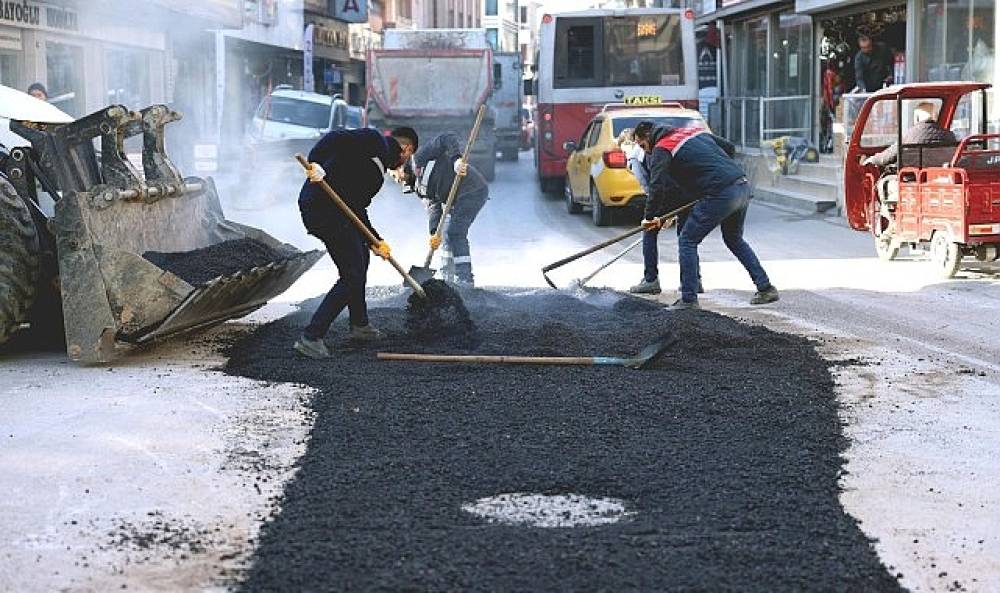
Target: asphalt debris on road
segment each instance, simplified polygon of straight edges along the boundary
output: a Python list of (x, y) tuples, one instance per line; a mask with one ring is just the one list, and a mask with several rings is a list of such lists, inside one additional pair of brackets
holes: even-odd
[(406, 327), (411, 337), (420, 341), (429, 342), (445, 336), (451, 336), (467, 340), (470, 344), (474, 343), (476, 336), (476, 328), (459, 292), (453, 287), (442, 280), (431, 279), (421, 285), (425, 292), (426, 299), (415, 292), (411, 293), (407, 301), (406, 311), (407, 315)]
[(200, 285), (220, 276), (226, 276), (286, 259), (291, 254), (252, 239), (244, 238), (224, 241), (203, 248), (182, 252), (165, 252), (147, 251), (142, 254), (143, 258), (177, 276), (192, 285)]
[[(430, 339), (410, 332), (402, 289), (372, 291), (371, 321), (387, 334), (382, 343), (358, 345), (346, 340), (346, 320), (334, 328), (335, 357), (322, 363), (298, 357), (291, 347), (317, 301), (296, 314), (263, 326), (230, 348), (226, 372), (268, 381), (304, 383), (315, 388), (313, 430), (295, 477), (287, 484), (275, 515), (264, 525), (249, 570), (237, 588), (246, 592), (300, 590), (345, 591), (901, 591), (899, 584), (878, 559), (871, 542), (838, 502), (845, 439), (829, 367), (809, 341), (704, 311), (669, 312), (656, 303), (601, 290), (575, 294), (527, 290), (463, 290), (461, 295), (476, 326), (474, 340), (457, 333)], [(375, 351), (537, 355), (630, 356), (668, 331), (679, 340), (649, 371), (610, 367), (536, 367), (379, 362)], [(597, 525), (551, 528), (499, 522), (468, 511), (488, 500), (543, 500), (534, 495), (558, 499), (619, 501), (621, 520)]]

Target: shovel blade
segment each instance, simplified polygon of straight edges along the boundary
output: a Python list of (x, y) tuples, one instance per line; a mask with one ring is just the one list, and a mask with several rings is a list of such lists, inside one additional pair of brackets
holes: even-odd
[[(408, 273), (417, 283), (422, 284), (430, 280), (434, 277), (436, 270), (428, 267), (411, 266)], [(408, 285), (404, 280), (404, 286)]]
[(677, 340), (671, 335), (665, 335), (655, 342), (643, 348), (635, 358), (627, 359), (624, 366), (634, 369), (646, 369), (658, 360)]

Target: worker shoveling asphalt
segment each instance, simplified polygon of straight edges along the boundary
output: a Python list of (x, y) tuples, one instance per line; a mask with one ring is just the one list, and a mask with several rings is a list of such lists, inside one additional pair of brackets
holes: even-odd
[[(461, 298), (454, 289), (439, 281), (429, 280), (422, 285), (403, 269), (392, 255), (388, 244), (375, 233), (368, 219), (366, 209), (371, 199), (380, 188), (386, 167), (398, 167), (416, 146), (416, 134), (411, 129), (395, 130), (393, 136), (383, 137), (374, 130), (339, 131), (326, 135), (310, 153), (310, 159), (320, 160), (346, 174), (327, 181), (324, 166), (307, 160), (300, 154), (294, 156), (305, 170), (309, 179), (304, 188), (299, 202), (308, 231), (325, 242), (340, 273), (340, 279), (327, 295), (294, 347), (300, 354), (319, 359), (329, 358), (331, 354), (323, 338), (336, 316), (346, 307), (350, 311), (351, 337), (358, 340), (380, 339), (383, 333), (369, 325), (364, 291), (368, 260), (362, 244), (390, 263), (413, 290), (408, 311), (415, 332), (425, 335), (430, 331), (471, 333), (472, 324)], [(345, 186), (354, 193), (351, 207), (329, 183)], [(365, 184), (356, 181), (372, 163), (376, 165), (368, 176), (376, 182)], [(311, 188), (318, 186), (328, 200), (321, 199)], [(355, 180), (353, 185), (345, 180), (347, 176)]]

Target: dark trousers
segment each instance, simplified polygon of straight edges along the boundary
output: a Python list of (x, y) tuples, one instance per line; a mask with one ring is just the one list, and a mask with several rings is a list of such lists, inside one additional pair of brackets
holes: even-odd
[(345, 307), (349, 309), (350, 324), (355, 327), (368, 325), (368, 315), (365, 292), (370, 253), (366, 239), (354, 227), (346, 227), (331, 229), (317, 229), (307, 227), (309, 233), (322, 240), (339, 272), (339, 278), (330, 291), (326, 295), (303, 333), (308, 339), (319, 339), (325, 336), (333, 322)]
[(681, 275), (681, 293), (684, 301), (697, 301), (697, 292), (699, 269), (698, 245), (714, 228), (721, 226), (724, 243), (727, 247), (746, 269), (758, 290), (764, 290), (770, 286), (770, 281), (753, 250), (743, 237), (745, 219), (750, 200), (750, 188), (744, 179), (715, 194), (706, 196), (690, 210), (690, 214), (681, 231), (678, 243), (679, 259)]
[[(455, 267), (455, 274), (460, 281), (473, 282), (471, 251), (468, 236), (469, 229), (488, 199), (488, 194), (483, 192), (457, 196), (449, 214), (450, 218), (444, 232), (446, 245), (451, 254)], [(432, 202), (428, 208), (429, 226), (430, 233), (434, 233), (441, 218), (444, 203)]]

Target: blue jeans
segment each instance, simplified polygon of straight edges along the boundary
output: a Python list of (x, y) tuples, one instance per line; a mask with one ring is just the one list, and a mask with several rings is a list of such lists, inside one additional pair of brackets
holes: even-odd
[(721, 226), (723, 239), (727, 247), (746, 269), (758, 290), (764, 290), (770, 286), (770, 281), (753, 250), (743, 237), (744, 225), (750, 198), (750, 189), (748, 184), (744, 181), (732, 185), (715, 195), (705, 195), (692, 209), (682, 228), (678, 243), (678, 254), (681, 276), (681, 296), (685, 302), (697, 301), (698, 274), (699, 268), (698, 245), (714, 228)]
[[(643, 280), (647, 282), (652, 282), (658, 280), (658, 246), (657, 242), (659, 229), (652, 231), (643, 232), (642, 251), (644, 266)], [(676, 230), (678, 237), (680, 236), (685, 222), (689, 216), (687, 211), (678, 215), (676, 226)], [(700, 270), (698, 276), (700, 280)]]
[(321, 302), (303, 333), (306, 338), (317, 339), (324, 337), (335, 319), (346, 307), (349, 311), (351, 326), (367, 326), (369, 321), (365, 293), (367, 275), (370, 259), (370, 251), (366, 240), (356, 228), (345, 226), (338, 228), (308, 228), (309, 232), (323, 241), (339, 272), (339, 279)]

